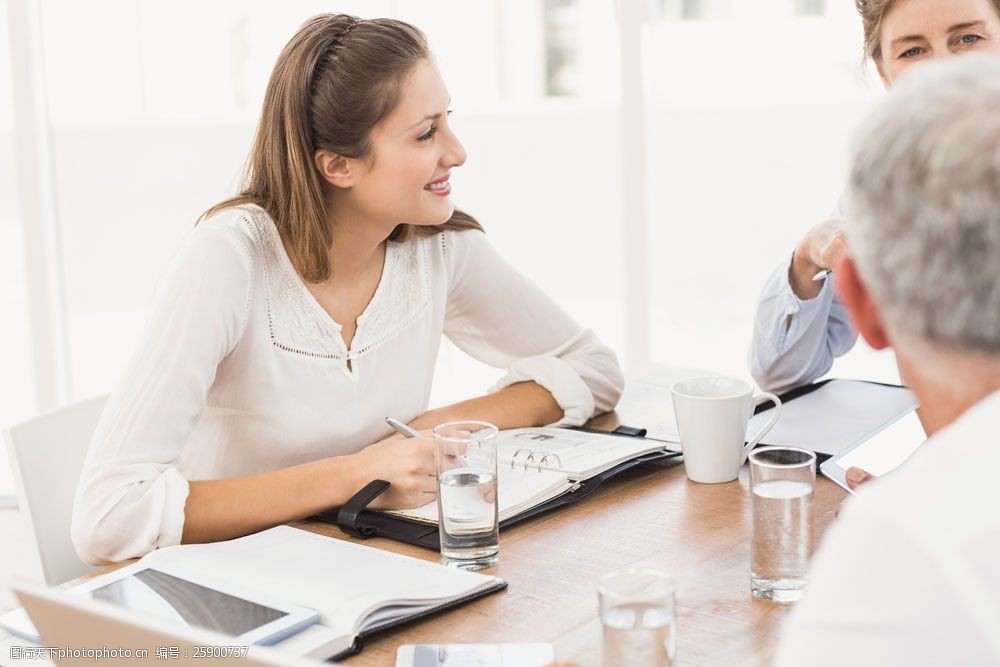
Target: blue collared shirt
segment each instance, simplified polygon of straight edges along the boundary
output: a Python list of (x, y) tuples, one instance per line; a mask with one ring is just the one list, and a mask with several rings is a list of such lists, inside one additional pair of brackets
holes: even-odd
[(777, 268), (763, 288), (755, 316), (752, 344), (749, 355), (751, 374), (763, 389), (779, 393), (811, 382), (829, 372), (835, 358), (843, 355), (853, 347), (857, 339), (857, 333), (850, 323), (847, 310), (836, 294), (830, 276), (826, 278), (819, 294), (813, 299), (801, 300), (793, 293), (789, 280), (790, 261)]

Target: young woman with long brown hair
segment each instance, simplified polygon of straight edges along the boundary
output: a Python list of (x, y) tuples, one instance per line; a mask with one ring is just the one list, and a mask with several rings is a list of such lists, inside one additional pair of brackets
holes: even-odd
[[(816, 225), (799, 241), (790, 259), (775, 270), (762, 291), (755, 319), (750, 359), (751, 373), (763, 388), (778, 392), (809, 383), (828, 372), (835, 358), (847, 353), (858, 339), (844, 306), (834, 292), (832, 281), (821, 273), (834, 267), (847, 251), (845, 236), (849, 203), (841, 199), (831, 219)], [(863, 24), (865, 57), (874, 63), (884, 85), (888, 87), (911, 67), (925, 61), (969, 53), (1000, 53), (1000, 0), (855, 0)]]
[[(451, 204), (449, 174), (467, 158), (448, 121), (449, 95), (420, 30), (400, 21), (327, 14), (309, 20), (284, 48), (270, 78), (242, 192), (206, 212), (165, 276), (138, 352), (111, 397), (94, 438), (77, 493), (72, 532), (79, 553), (89, 562), (117, 561), (172, 544), (226, 539), (310, 515), (342, 503), (373, 478), (390, 480), (392, 488), (378, 502), (383, 509), (419, 506), (435, 498), (432, 444), (428, 437), (404, 440), (383, 423), (386, 416), (401, 418), (420, 430), (451, 419), (480, 418), (505, 428), (553, 423), (576, 424), (615, 405), (624, 383), (615, 355), (510, 266), (491, 247), (479, 224)], [(442, 333), (477, 359), (508, 371), (488, 395), (427, 411), (432, 374)]]

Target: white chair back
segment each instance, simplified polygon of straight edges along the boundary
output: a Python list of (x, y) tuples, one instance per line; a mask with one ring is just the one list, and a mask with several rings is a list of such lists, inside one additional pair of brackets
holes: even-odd
[(20, 509), (29, 519), (38, 551), (45, 580), (50, 585), (58, 584), (91, 572), (95, 569), (81, 561), (71, 541), (70, 528), (74, 496), (90, 442), (107, 399), (106, 394), (54, 410), (9, 428), (4, 434)]

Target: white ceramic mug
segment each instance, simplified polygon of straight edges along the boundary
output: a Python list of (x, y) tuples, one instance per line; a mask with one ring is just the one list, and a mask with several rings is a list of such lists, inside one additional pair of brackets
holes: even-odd
[[(755, 396), (751, 384), (741, 380), (723, 377), (704, 377), (677, 382), (672, 386), (671, 391), (687, 476), (696, 483), (723, 483), (737, 479), (739, 471), (751, 451), (774, 425), (780, 416), (782, 402), (776, 395), (764, 392)], [(744, 445), (749, 420), (756, 406), (769, 401), (774, 401), (775, 408), (769, 421)]]

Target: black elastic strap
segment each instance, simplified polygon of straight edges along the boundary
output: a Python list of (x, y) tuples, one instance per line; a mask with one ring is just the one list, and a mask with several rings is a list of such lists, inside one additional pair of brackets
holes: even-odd
[(340, 529), (347, 534), (363, 538), (369, 538), (374, 536), (378, 533), (374, 527), (357, 525), (358, 519), (367, 506), (390, 487), (390, 482), (383, 480), (372, 480), (346, 502), (339, 510), (337, 514), (337, 524)]
[(643, 428), (632, 427), (624, 425), (619, 425), (610, 433), (632, 437), (639, 437), (644, 438), (647, 433), (647, 429)]

